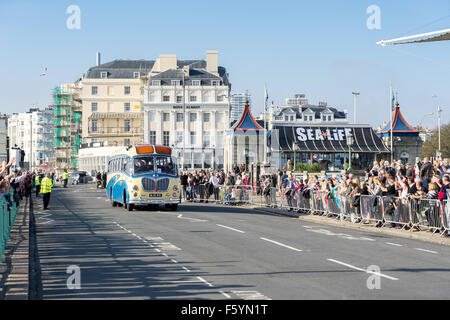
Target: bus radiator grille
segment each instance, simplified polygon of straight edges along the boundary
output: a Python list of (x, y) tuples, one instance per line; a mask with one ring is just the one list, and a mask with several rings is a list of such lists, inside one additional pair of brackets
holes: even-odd
[(167, 178), (161, 179), (156, 181), (152, 179), (147, 178), (143, 178), (142, 181), (142, 185), (144, 190), (148, 192), (151, 192), (155, 190), (155, 189), (159, 192), (163, 192), (167, 191), (170, 183), (170, 180)]

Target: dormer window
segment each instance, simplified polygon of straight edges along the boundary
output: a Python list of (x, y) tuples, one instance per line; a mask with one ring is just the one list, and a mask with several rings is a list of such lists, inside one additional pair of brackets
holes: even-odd
[(200, 86), (201, 85), (201, 81), (199, 80), (193, 80), (192, 82), (192, 86)]
[(219, 86), (220, 85), (220, 81), (218, 80), (212, 80), (211, 83), (212, 86)]
[(161, 81), (159, 80), (152, 80), (151, 84), (153, 85), (151, 86), (160, 86), (161, 85)]
[(174, 86), (180, 86), (180, 80), (171, 80), (171, 85)]
[(100, 75), (101, 79), (106, 79), (108, 76), (108, 72), (106, 72), (102, 71), (101, 73), (100, 71)]
[(134, 72), (133, 75), (134, 80), (135, 79), (139, 79), (140, 77), (140, 72)]

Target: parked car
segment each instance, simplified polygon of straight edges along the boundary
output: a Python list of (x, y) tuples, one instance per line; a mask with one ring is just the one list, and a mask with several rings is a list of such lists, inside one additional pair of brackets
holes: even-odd
[(93, 179), (92, 177), (88, 175), (86, 171), (75, 171), (77, 172), (73, 172), (69, 177), (68, 182), (73, 185), (73, 184), (86, 183), (87, 183), (94, 180)]

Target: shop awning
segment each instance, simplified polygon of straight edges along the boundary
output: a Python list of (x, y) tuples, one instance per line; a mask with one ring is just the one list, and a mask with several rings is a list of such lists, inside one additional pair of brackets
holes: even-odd
[(354, 138), (354, 143), (352, 147), (352, 152), (373, 153), (388, 153), (390, 152), (383, 143), (381, 139), (377, 136), (371, 127), (363, 127), (359, 126), (351, 127), (342, 127), (306, 126), (277, 126), (272, 129), (271, 140), (276, 139), (279, 141), (271, 141), (272, 150), (278, 149), (282, 151), (292, 151), (295, 143), (298, 147), (297, 152), (343, 153), (348, 152), (349, 148), (347, 144), (347, 136), (351, 133)]

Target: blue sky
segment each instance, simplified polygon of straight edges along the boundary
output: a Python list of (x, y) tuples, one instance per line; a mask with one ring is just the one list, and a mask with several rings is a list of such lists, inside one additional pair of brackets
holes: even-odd
[[(256, 114), (263, 110), (264, 83), (267, 82), (270, 98), (277, 105), (296, 93), (305, 93), (311, 102), (326, 101), (332, 106), (349, 111), (352, 120), (353, 100), (352, 91), (361, 92), (358, 103), (358, 121), (376, 127), (388, 118), (390, 82), (398, 93), (403, 114), (412, 125), (420, 123), (428, 127), (436, 127), (436, 118), (425, 114), (435, 111), (438, 104), (443, 106), (442, 120), (446, 124), (450, 119), (450, 62), (448, 61), (450, 42), (390, 47), (376, 46), (376, 41), (404, 35), (450, 28), (450, 0), (428, 0), (367, 1), (361, 0), (333, 1), (268, 1), (240, 0), (216, 1), (212, 0), (172, 1), (76, 1), (26, 1), (0, 0), (0, 68), (2, 76), (0, 82), (0, 112), (7, 113), (26, 111), (33, 105), (45, 106), (51, 103), (51, 91), (56, 85), (74, 81), (95, 64), (95, 52), (101, 51), (103, 63), (116, 59), (156, 59), (161, 53), (174, 53), (181, 59), (204, 59), (207, 50), (219, 50), (219, 64), (226, 67), (230, 75), (233, 92), (249, 91), (253, 98), (253, 109)], [(78, 5), (81, 10), (81, 30), (70, 30), (66, 27), (67, 9), (71, 5)], [(369, 16), (365, 11), (372, 4), (381, 8), (381, 30), (370, 30), (365, 26)], [(49, 69), (47, 77), (39, 77), (45, 67)]]

